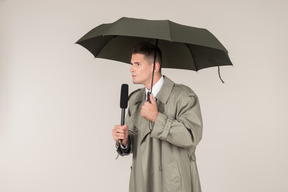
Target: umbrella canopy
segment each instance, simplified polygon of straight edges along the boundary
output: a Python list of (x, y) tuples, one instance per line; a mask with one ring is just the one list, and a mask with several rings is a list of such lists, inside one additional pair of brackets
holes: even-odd
[(87, 49), (97, 58), (104, 58), (119, 61), (130, 64), (132, 49), (135, 45), (141, 42), (149, 42), (155, 44), (157, 39), (157, 45), (160, 49), (162, 53), (162, 68), (170, 68), (185, 69), (197, 71), (201, 69), (216, 66), (232, 65), (228, 55), (228, 52), (212, 33), (205, 29), (186, 26), (178, 24), (168, 20), (150, 20), (130, 18), (123, 17), (113, 23), (103, 24), (96, 27), (90, 31), (81, 38), (76, 43), (81, 45)]

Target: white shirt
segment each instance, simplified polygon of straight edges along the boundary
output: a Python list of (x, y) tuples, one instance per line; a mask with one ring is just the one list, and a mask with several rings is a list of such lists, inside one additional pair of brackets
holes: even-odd
[[(163, 74), (160, 79), (158, 81), (152, 88), (152, 93), (155, 100), (156, 95), (157, 95), (162, 87), (164, 82), (164, 79)], [(147, 99), (147, 95), (148, 91), (150, 92), (150, 90), (149, 90), (145, 87), (146, 95), (146, 101)]]

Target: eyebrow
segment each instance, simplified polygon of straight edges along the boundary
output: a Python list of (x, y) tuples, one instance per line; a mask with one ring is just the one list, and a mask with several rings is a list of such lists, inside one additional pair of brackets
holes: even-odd
[[(136, 64), (140, 64), (140, 62), (134, 62), (135, 65)], [(132, 65), (134, 64), (131, 62), (129, 63)]]

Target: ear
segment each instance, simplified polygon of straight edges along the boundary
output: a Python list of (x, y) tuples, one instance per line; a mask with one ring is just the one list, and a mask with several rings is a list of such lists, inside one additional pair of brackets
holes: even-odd
[(159, 62), (155, 62), (155, 68), (154, 72), (157, 72), (155, 73), (159, 72), (160, 68), (160, 66)]

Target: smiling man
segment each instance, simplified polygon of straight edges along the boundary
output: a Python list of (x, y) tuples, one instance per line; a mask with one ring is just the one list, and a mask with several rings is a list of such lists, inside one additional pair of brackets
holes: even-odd
[[(184, 85), (176, 84), (167, 77), (161, 74), (161, 68), (162, 60), (161, 51), (153, 45), (148, 43), (140, 43), (133, 48), (131, 60), (131, 70), (133, 83), (138, 84), (143, 84), (145, 88), (136, 90), (130, 94), (128, 112), (125, 125), (115, 125), (112, 134), (113, 138), (117, 143), (117, 152), (122, 156), (132, 153), (133, 157), (130, 179), (129, 192), (135, 192), (201, 192), (201, 190), (197, 167), (196, 165), (195, 150), (202, 137), (202, 120), (198, 98), (194, 92), (188, 87)], [(154, 69), (154, 81), (151, 95), (150, 95), (153, 70)], [(156, 56), (155, 69), (153, 67), (155, 51), (156, 51)], [(150, 102), (146, 101), (150, 98)], [(119, 143), (120, 139), (123, 142)]]

